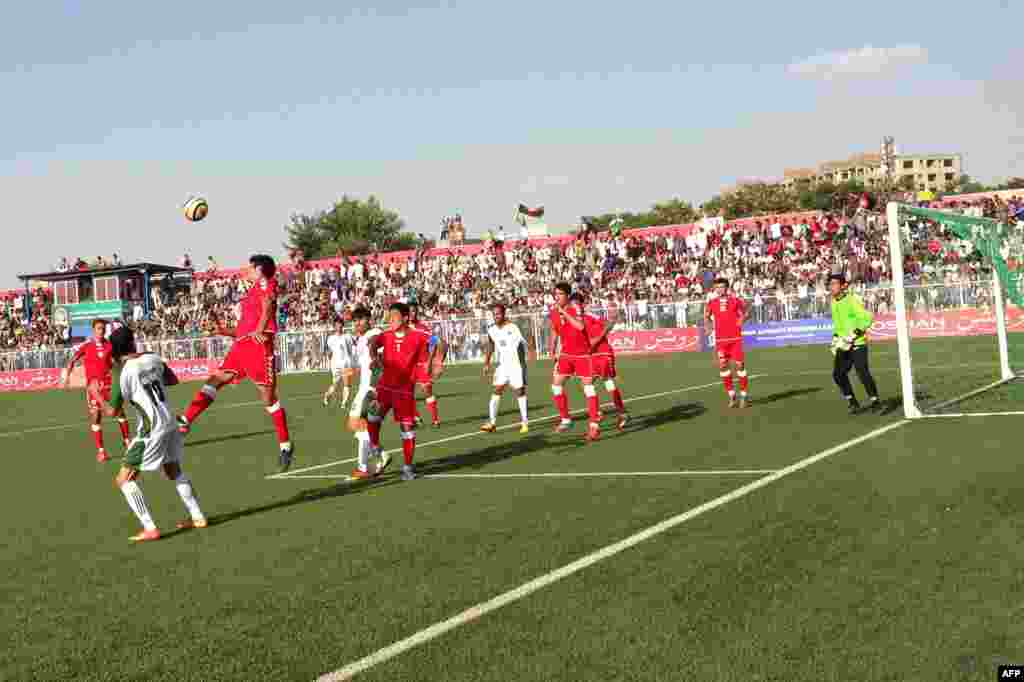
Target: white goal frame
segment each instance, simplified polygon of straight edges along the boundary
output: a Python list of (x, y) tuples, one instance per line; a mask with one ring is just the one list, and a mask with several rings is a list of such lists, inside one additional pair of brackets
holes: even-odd
[[(888, 202), (886, 212), (889, 234), (891, 263), (899, 363), (904, 412), (905, 418), (914, 419), (932, 416), (962, 416), (970, 413), (961, 413), (957, 415), (924, 414), (918, 405), (914, 389), (915, 385), (910, 348), (910, 333), (905, 294), (905, 284), (903, 266), (903, 244), (899, 214), (899, 202)], [(1009, 363), (1005, 306), (1002, 285), (994, 267), (992, 274), (993, 300), (996, 322), (996, 333), (1000, 365), (1000, 379), (963, 395), (945, 401), (931, 408), (936, 411), (985, 392), (1013, 380), (1016, 376)]]

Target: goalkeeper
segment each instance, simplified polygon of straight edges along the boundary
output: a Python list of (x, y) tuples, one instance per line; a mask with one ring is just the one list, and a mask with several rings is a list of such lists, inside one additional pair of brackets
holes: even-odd
[(859, 379), (870, 400), (869, 409), (877, 409), (879, 405), (878, 389), (869, 369), (867, 339), (866, 333), (873, 321), (873, 315), (865, 309), (862, 301), (857, 295), (848, 291), (845, 276), (841, 274), (832, 274), (828, 280), (832, 299), (831, 307), (834, 333), (832, 347), (834, 358), (833, 378), (843, 397), (848, 401), (850, 414), (858, 413), (861, 407), (855, 395), (849, 376), (850, 370), (855, 368)]

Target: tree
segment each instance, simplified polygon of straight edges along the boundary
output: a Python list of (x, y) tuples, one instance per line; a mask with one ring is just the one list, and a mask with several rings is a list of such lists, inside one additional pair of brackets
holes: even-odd
[(1008, 180), (1005, 184), (1005, 189), (1024, 189), (1024, 178), (1020, 177), (1013, 177)]
[(284, 227), (287, 237), (286, 248), (301, 250), (307, 259), (324, 258), (334, 256), (340, 251), (350, 254), (363, 254), (376, 251), (390, 251), (416, 248), (419, 239), (414, 235), (403, 231), (404, 223), (397, 212), (384, 208), (376, 197), (372, 196), (364, 201), (345, 195), (329, 209), (312, 215), (296, 214), (291, 217), (291, 224)]
[(989, 188), (983, 183), (975, 181), (968, 175), (962, 174), (958, 180), (956, 185), (958, 193), (976, 193), (988, 191)]

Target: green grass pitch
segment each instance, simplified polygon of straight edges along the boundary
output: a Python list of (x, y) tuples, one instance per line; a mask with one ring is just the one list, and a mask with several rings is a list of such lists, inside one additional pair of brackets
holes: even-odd
[[(436, 386), (444, 426), (419, 430), (418, 481), (400, 483), (396, 471), (374, 484), (346, 482), (355, 448), (340, 410), (319, 405), (325, 375), (284, 376), (280, 387), (299, 452), (292, 474), (277, 478), (274, 431), (251, 386), (230, 387), (191, 432), (184, 463), (212, 525), (204, 531), (172, 532), (184, 512), (171, 484), (151, 473), (141, 483), (165, 539), (136, 547), (127, 541), (138, 525), (112, 481), (118, 462), (95, 463), (80, 392), (0, 395), (5, 540), (1, 552), (0, 680), (312, 680), (644, 529), (824, 450), (902, 419), (895, 344), (879, 344), (870, 357), (887, 406), (885, 413), (849, 417), (831, 382), (831, 357), (823, 347), (749, 350), (753, 409), (729, 410), (709, 353), (619, 359), (620, 380), (633, 420), (622, 434), (608, 420), (600, 442), (585, 443), (583, 420), (566, 436), (551, 431), (550, 362), (530, 367), (531, 432), (476, 433), (486, 414), (488, 390), (476, 366), (453, 367)], [(917, 420), (834, 455), (689, 521), (367, 670), (358, 680), (488, 680), (991, 680), (999, 663), (1024, 662), (1023, 582), (1024, 486), (1019, 476), (1018, 417)], [(996, 376), (992, 339), (916, 342), (914, 361), (923, 390), (942, 398)], [(174, 388), (171, 401), (182, 409), (199, 384)], [(511, 394), (503, 401), (500, 425), (518, 421)], [(396, 428), (389, 420), (382, 435), (385, 448), (399, 447)], [(585, 406), (577, 385), (568, 390), (573, 409)], [(114, 424), (106, 421), (108, 446), (116, 442)]]

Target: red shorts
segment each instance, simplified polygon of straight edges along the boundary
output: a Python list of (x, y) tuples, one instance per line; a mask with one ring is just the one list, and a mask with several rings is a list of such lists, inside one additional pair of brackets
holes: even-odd
[(400, 424), (411, 425), (415, 423), (416, 411), (416, 406), (414, 394), (414, 386), (398, 387), (387, 387), (379, 386), (375, 389), (379, 408), (379, 414), (381, 418), (385, 417), (389, 411), (394, 410), (394, 420)]
[(739, 363), (745, 362), (745, 357), (742, 340), (738, 340), (727, 341), (716, 344), (716, 350), (719, 362), (726, 362), (730, 360)]
[(220, 366), (220, 370), (235, 374), (235, 382), (247, 378), (255, 384), (261, 386), (276, 386), (276, 365), (273, 342), (264, 344), (252, 338), (246, 337), (235, 342)]
[(556, 364), (556, 373), (565, 376), (572, 376), (589, 378), (593, 376), (592, 360), (591, 356), (576, 356), (560, 355)]
[(433, 380), (428, 363), (417, 364), (413, 373), (413, 381), (419, 385), (432, 385)]
[(100, 410), (102, 406), (96, 396), (100, 397), (105, 401), (109, 403), (112, 397), (112, 378), (109, 376), (103, 379), (88, 379), (86, 387), (86, 397), (87, 405), (89, 410)]
[(614, 356), (607, 354), (600, 354), (591, 356), (593, 374), (596, 377), (604, 379), (614, 379), (617, 375)]

